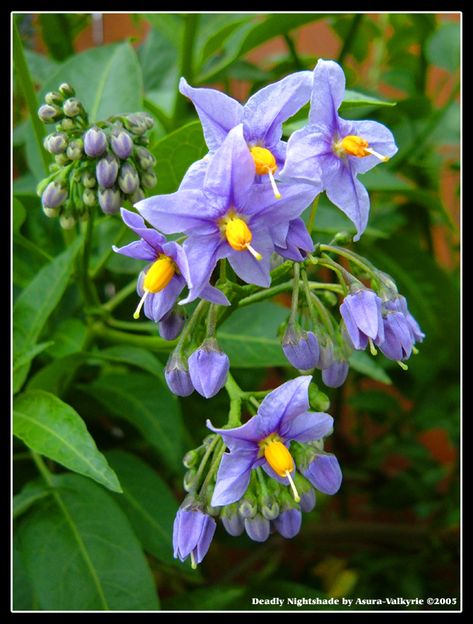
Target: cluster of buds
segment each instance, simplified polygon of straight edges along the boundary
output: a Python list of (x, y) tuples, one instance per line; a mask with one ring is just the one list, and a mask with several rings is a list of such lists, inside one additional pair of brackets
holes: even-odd
[(155, 187), (157, 180), (154, 170), (156, 159), (145, 147), (150, 142), (146, 134), (154, 125), (153, 118), (149, 114), (142, 112), (114, 116), (105, 121), (100, 121), (90, 126), (84, 106), (75, 96), (74, 90), (68, 83), (62, 83), (57, 90), (46, 94), (45, 103), (38, 109), (38, 116), (44, 124), (55, 124), (55, 132), (48, 134), (44, 140), (44, 148), (54, 156), (54, 163), (50, 166), (51, 174), (39, 183), (37, 191), (41, 198), (44, 213), (49, 217), (58, 217), (64, 230), (73, 227), (77, 220), (87, 220), (90, 210), (100, 207), (105, 214), (115, 214), (126, 200), (136, 203), (145, 197), (145, 190)]

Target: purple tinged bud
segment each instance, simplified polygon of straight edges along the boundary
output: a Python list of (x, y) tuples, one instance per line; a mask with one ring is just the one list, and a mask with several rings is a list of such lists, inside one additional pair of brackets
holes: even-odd
[(173, 340), (179, 336), (185, 323), (185, 317), (180, 313), (174, 310), (170, 310), (159, 322), (159, 333), (162, 338), (166, 340)]
[(244, 531), (244, 521), (238, 513), (236, 509), (233, 509), (233, 504), (230, 508), (226, 507), (223, 510), (221, 516), (221, 520), (226, 531), (231, 535), (236, 537), (241, 535)]
[(139, 178), (135, 168), (131, 163), (126, 162), (121, 166), (120, 171), (118, 178), (118, 184), (123, 193), (129, 195), (133, 193), (137, 190), (139, 183)]
[(120, 130), (112, 132), (111, 141), (111, 146), (114, 153), (120, 158), (124, 160), (128, 158), (131, 154), (133, 149), (133, 143), (132, 139), (128, 133), (124, 130)]
[(60, 119), (63, 115), (62, 111), (59, 107), (49, 104), (45, 104), (40, 107), (38, 111), (38, 116), (42, 122), (46, 124), (51, 123)]
[(247, 493), (244, 498), (239, 504), (238, 511), (240, 515), (243, 519), (254, 518), (257, 512), (257, 507), (256, 500), (251, 496)]
[(273, 520), (278, 517), (280, 512), (280, 508), (278, 502), (270, 499), (271, 500), (264, 501), (261, 508), (261, 512), (264, 518), (268, 520)]
[(204, 513), (198, 508), (190, 504), (181, 506), (175, 517), (173, 528), (173, 537), (174, 557), (183, 561), (191, 555), (193, 568), (194, 566), (201, 563), (207, 553), (214, 535), (216, 527), (216, 522), (212, 517)]
[(290, 539), (296, 536), (300, 531), (302, 520), (302, 515), (299, 509), (292, 508), (282, 512), (273, 522), (276, 529), (283, 537)]
[(153, 170), (148, 170), (141, 174), (141, 183), (144, 188), (148, 189), (152, 189), (157, 183), (157, 177)]
[(192, 393), (194, 389), (186, 363), (180, 354), (171, 353), (164, 372), (166, 381), (170, 390), (175, 394), (183, 397), (188, 396)]
[(96, 177), (98, 182), (100, 186), (105, 188), (109, 188), (113, 186), (117, 178), (118, 172), (119, 167), (117, 159), (111, 154), (107, 154), (106, 156), (98, 161), (96, 168)]
[(303, 371), (311, 369), (315, 367), (319, 359), (319, 344), (315, 335), (312, 331), (307, 332), (296, 326), (289, 324), (283, 337), (282, 342), (282, 347), (285, 355), (289, 362), (296, 368)]
[(259, 514), (258, 514), (253, 518), (245, 518), (244, 523), (245, 529), (248, 536), (254, 541), (259, 542), (263, 542), (267, 540), (270, 534), (270, 522)]
[(84, 136), (84, 150), (88, 157), (94, 157), (101, 156), (107, 148), (107, 139), (105, 133), (99, 128), (95, 126), (87, 131)]
[(146, 170), (152, 168), (156, 163), (156, 159), (153, 154), (143, 147), (138, 147), (135, 152), (136, 159), (141, 169)]
[(302, 511), (307, 513), (312, 511), (316, 504), (316, 496), (315, 492), (312, 488), (301, 494), (300, 499), (300, 506)]
[(345, 360), (335, 360), (330, 366), (322, 371), (322, 379), (325, 385), (329, 387), (336, 388), (341, 386), (345, 381), (347, 377), (349, 369), (349, 363)]
[(140, 113), (134, 113), (127, 115), (126, 119), (125, 124), (128, 130), (134, 134), (140, 136), (146, 132), (148, 128), (147, 124), (145, 120)]
[(342, 482), (342, 472), (337, 458), (332, 454), (325, 454), (323, 455), (317, 455), (314, 460), (310, 463), (308, 467), (303, 473), (304, 475), (316, 489), (326, 494), (333, 495), (339, 490)]
[(361, 289), (353, 294), (346, 296), (340, 307), (340, 312), (343, 319), (353, 347), (358, 350), (364, 350), (368, 343), (369, 338), (382, 341), (384, 337), (384, 329), (381, 311), (381, 306), (382, 302), (375, 292), (367, 289)]
[(130, 195), (130, 201), (134, 204), (138, 203), (140, 201), (145, 198), (145, 194), (142, 188), (138, 187), (133, 194)]
[(67, 146), (67, 136), (63, 133), (55, 133), (47, 137), (45, 148), (51, 153), (57, 155), (62, 153), (66, 150)]
[(58, 207), (64, 203), (68, 196), (66, 188), (61, 185), (57, 182), (50, 182), (44, 191), (41, 198), (42, 202), (43, 208), (53, 209)]
[(99, 204), (102, 210), (106, 214), (114, 214), (118, 212), (120, 208), (121, 202), (121, 198), (120, 191), (115, 188), (99, 188), (98, 196)]
[(225, 384), (227, 379), (230, 366), (229, 357), (222, 351), (221, 351), (215, 338), (211, 338), (204, 341), (200, 347), (191, 355), (188, 361), (190, 377), (193, 385), (197, 392), (206, 398), (210, 398), (216, 395)]

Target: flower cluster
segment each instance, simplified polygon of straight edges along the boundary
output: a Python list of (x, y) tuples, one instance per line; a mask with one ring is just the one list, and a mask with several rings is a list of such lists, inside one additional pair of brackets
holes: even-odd
[(128, 200), (133, 204), (144, 198), (146, 189), (152, 189), (158, 181), (154, 172), (155, 158), (145, 147), (149, 140), (146, 134), (154, 126), (154, 120), (149, 114), (141, 112), (125, 115), (116, 115), (105, 121), (100, 121), (89, 127), (88, 116), (83, 105), (75, 96), (74, 90), (68, 83), (59, 85), (58, 91), (46, 93), (45, 104), (39, 108), (38, 117), (46, 124), (56, 123), (55, 132), (48, 134), (44, 140), (44, 148), (55, 157), (51, 168), (51, 174), (38, 185), (38, 193), (41, 198), (44, 213), (49, 217), (58, 216), (62, 227), (66, 229), (73, 227), (77, 220), (87, 219), (90, 210), (99, 206), (106, 215), (116, 213), (124, 201)]

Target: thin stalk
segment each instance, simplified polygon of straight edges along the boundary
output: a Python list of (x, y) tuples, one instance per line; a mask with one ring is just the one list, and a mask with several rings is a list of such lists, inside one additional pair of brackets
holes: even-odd
[(214, 453), (214, 457), (211, 464), (203, 483), (201, 487), (200, 493), (203, 493), (208, 484), (220, 465), (222, 457), (225, 451), (226, 446), (222, 439), (219, 435), (217, 439), (218, 439), (220, 443), (220, 447), (217, 446)]
[(363, 13), (356, 13), (353, 17), (350, 27), (337, 60), (339, 64), (342, 64), (345, 58), (350, 51), (353, 45), (359, 28), (363, 17)]
[(309, 217), (307, 228), (310, 236), (312, 233), (313, 228), (318, 207), (320, 199), (320, 193), (314, 200), (311, 207), (311, 211)]
[[(292, 290), (293, 284), (293, 280), (288, 281), (283, 283), (248, 296), (242, 299), (237, 303), (238, 307), (244, 307), (267, 299), (284, 292)], [(334, 284), (319, 282), (309, 282), (310, 290), (326, 290), (342, 294), (346, 291), (338, 284)], [(303, 283), (299, 282), (299, 286)]]
[(207, 319), (207, 338), (211, 338), (215, 337), (216, 331), (218, 311), (218, 304), (211, 304), (209, 308)]
[(300, 266), (298, 262), (294, 262), (294, 272), (293, 287), (291, 305), (291, 311), (289, 321), (290, 325), (294, 324), (297, 315), (298, 305), (299, 292), (300, 278)]
[(289, 52), (294, 64), (295, 70), (304, 70), (304, 65), (301, 60), (298, 54), (293, 38), (288, 33), (284, 33), (283, 36)]
[(111, 312), (117, 307), (131, 294), (136, 291), (136, 278), (133, 281), (129, 283), (119, 291), (108, 301), (102, 306), (105, 311)]
[[(194, 46), (196, 37), (199, 18), (199, 14), (187, 14), (183, 16), (184, 23), (183, 32), (183, 39), (181, 49), (181, 55), (178, 76), (184, 76), (188, 82), (192, 83), (193, 77), (193, 68)], [(181, 117), (183, 117), (185, 112), (186, 102), (185, 98), (177, 93), (176, 97), (172, 120), (172, 127), (176, 128)]]
[(208, 302), (202, 299), (197, 306), (188, 322), (181, 333), (180, 337), (175, 349), (176, 354), (180, 352), (184, 345), (186, 340), (193, 330), (196, 324), (205, 310), (209, 304)]
[(49, 173), (49, 159), (46, 151), (43, 145), (43, 139), (46, 133), (44, 126), (38, 117), (37, 113), (39, 105), (34, 86), (28, 66), (17, 24), (15, 19), (13, 19), (13, 39), (16, 71), (21, 85), (29, 113), (33, 128), (34, 133), (42, 160), (44, 171), (46, 175)]
[(210, 443), (207, 448), (203, 457), (200, 464), (195, 477), (195, 482), (197, 486), (202, 476), (203, 471), (211, 454), (212, 454), (217, 444), (221, 439), (219, 435), (215, 435), (214, 439)]
[(376, 273), (377, 269), (367, 260), (363, 258), (363, 259), (356, 254), (346, 249), (335, 246), (325, 244), (321, 244), (318, 248), (322, 251), (325, 251), (335, 253), (347, 259), (362, 268), (369, 273)]
[(334, 331), (334, 327), (331, 318), (324, 305), (316, 295), (310, 291), (306, 270), (302, 270), (302, 276), (306, 298), (310, 314), (313, 320), (316, 320), (316, 313), (314, 307), (315, 304), (323, 323), (326, 328), (329, 335), (332, 335)]
[(89, 275), (89, 265), (93, 238), (94, 216), (94, 211), (90, 211), (89, 217), (87, 221), (83, 247), (79, 266), (85, 302), (91, 306), (100, 305), (100, 301), (94, 284)]
[(170, 353), (176, 345), (176, 341), (167, 341), (159, 337), (155, 337), (138, 335), (133, 335), (129, 333), (108, 328), (101, 323), (97, 323), (90, 328), (95, 336), (108, 342), (115, 344), (128, 344), (134, 346), (141, 347), (157, 353)]

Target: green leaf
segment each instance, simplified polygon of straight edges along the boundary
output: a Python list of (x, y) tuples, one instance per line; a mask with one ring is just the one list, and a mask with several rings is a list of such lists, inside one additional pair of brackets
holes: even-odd
[(80, 248), (81, 242), (80, 237), (65, 251), (41, 269), (36, 276), (22, 292), (15, 303), (13, 328), (14, 338), (14, 355), (16, 359), (28, 352), (32, 353), (30, 360), (20, 367), (15, 377), (14, 384), (15, 393), (21, 387), (29, 371), (31, 360), (35, 354), (31, 349), (36, 342), (47, 319), (60, 300), (65, 290), (72, 272), (75, 258)]
[(61, 397), (75, 375), (78, 369), (84, 361), (86, 355), (82, 353), (74, 353), (62, 358), (57, 358), (36, 372), (29, 380), (26, 386), (27, 390), (42, 390)]
[(21, 556), (19, 540), (17, 534), (15, 534), (13, 542), (13, 576), (12, 580), (13, 600), (13, 608), (16, 612), (18, 610), (30, 611), (34, 609), (34, 599), (32, 586), (27, 574), (22, 556)]
[(113, 362), (121, 362), (138, 367), (154, 376), (158, 377), (165, 384), (164, 373), (164, 366), (152, 353), (142, 348), (126, 345), (116, 345), (111, 347), (104, 349), (99, 352), (94, 352), (92, 356), (94, 358), (104, 359)]
[(16, 519), (31, 507), (35, 503), (45, 498), (51, 494), (51, 490), (47, 487), (42, 480), (38, 479), (26, 484), (20, 492), (13, 497), (13, 518)]
[(460, 62), (460, 23), (448, 22), (441, 25), (439, 29), (430, 36), (426, 45), (426, 55), (429, 62), (450, 72), (454, 72), (459, 68)]
[(55, 358), (62, 358), (81, 351), (84, 346), (87, 332), (86, 326), (80, 319), (74, 318), (68, 318), (60, 323), (52, 336), (53, 345), (48, 350), (48, 354)]
[(364, 106), (387, 107), (391, 107), (396, 106), (396, 102), (392, 102), (384, 100), (352, 90), (346, 90), (344, 96), (340, 109), (340, 112), (350, 109)]
[(175, 395), (171, 393), (165, 384), (154, 376), (146, 374), (133, 372), (128, 374), (108, 374), (104, 375), (91, 384), (81, 387), (85, 392), (91, 395), (104, 406), (112, 414), (127, 421), (139, 430), (145, 440), (149, 442), (168, 467), (177, 473), (181, 473), (182, 441), (183, 430), (180, 405)]
[(239, 586), (216, 585), (211, 587), (200, 588), (192, 591), (186, 591), (185, 596), (181, 594), (169, 598), (165, 601), (163, 606), (165, 610), (175, 611), (188, 610), (204, 611), (208, 610), (217, 611), (223, 611), (238, 599), (242, 597), (246, 591), (245, 587)]
[(183, 569), (183, 565), (173, 557), (172, 534), (174, 518), (178, 509), (178, 503), (168, 486), (150, 466), (137, 457), (124, 451), (112, 451), (106, 454), (107, 459), (118, 475), (123, 489), (123, 495), (116, 495), (115, 499), (125, 512), (136, 534), (145, 550), (163, 562)]
[(230, 358), (231, 366), (245, 368), (269, 366), (287, 366), (288, 364), (281, 347), (281, 341), (278, 335), (278, 329), (280, 325), (289, 315), (289, 310), (276, 304), (268, 302), (262, 302), (237, 310), (224, 322), (218, 330), (217, 337), (220, 345)]
[(204, 156), (208, 151), (204, 139), (201, 125), (198, 120), (185, 125), (163, 138), (154, 145), (151, 150), (157, 161), (155, 168), (159, 173), (157, 185), (155, 189), (155, 194), (164, 194), (176, 191), (183, 177), (190, 165)]
[(90, 123), (121, 113), (134, 112), (141, 109), (143, 88), (141, 70), (136, 53), (129, 43), (124, 43), (95, 47), (73, 56), (60, 66), (57, 71), (50, 76), (41, 93), (42, 98), (46, 92), (58, 89), (59, 84), (66, 81), (71, 83), (89, 115)]
[(392, 384), (391, 380), (387, 374), (380, 365), (376, 362), (374, 358), (369, 356), (367, 353), (360, 351), (354, 351), (349, 359), (350, 367), (360, 373), (377, 381), (387, 384)]
[(181, 40), (183, 20), (181, 15), (165, 13), (151, 13), (149, 14), (143, 14), (143, 17), (163, 36), (167, 39), (168, 43), (172, 45), (175, 49), (179, 47)]
[(20, 354), (14, 361), (13, 371), (16, 373), (23, 367), (34, 359), (37, 355), (45, 350), (53, 344), (53, 341), (46, 341), (48, 342), (39, 343), (33, 346)]
[(26, 211), (22, 203), (15, 197), (13, 199), (13, 232), (17, 233), (20, 229), (26, 218)]
[(51, 55), (55, 59), (61, 61), (74, 54), (74, 50), (68, 15), (64, 14), (44, 13), (39, 15), (39, 19), (41, 26), (43, 40), (46, 44)]
[(40, 609), (53, 611), (116, 610), (142, 611), (160, 609), (151, 573), (138, 541), (124, 513), (116, 503), (105, 491), (89, 481), (76, 475), (67, 474), (54, 476), (55, 496), (27, 515), (19, 527), (21, 554), (39, 602)]
[(89, 477), (95, 480), (111, 490), (121, 492), (120, 484), (114, 472), (108, 465), (104, 457), (97, 448), (93, 439), (90, 435), (83, 420), (75, 410), (55, 396), (41, 390), (31, 390), (19, 396), (14, 403), (13, 429), (15, 435), (34, 451), (48, 457), (74, 471)]
[(171, 85), (175, 88), (177, 80), (177, 62), (178, 58), (175, 48), (169, 44), (168, 38), (163, 35), (163, 33), (154, 28), (148, 34), (145, 41), (138, 51), (138, 56), (142, 70), (145, 92), (152, 90), (158, 89), (163, 85)]

